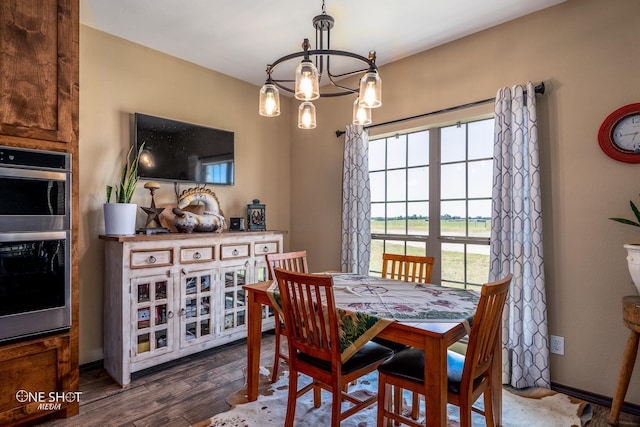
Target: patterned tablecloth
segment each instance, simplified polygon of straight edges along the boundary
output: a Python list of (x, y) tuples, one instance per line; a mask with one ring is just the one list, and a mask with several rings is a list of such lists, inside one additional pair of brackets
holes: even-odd
[[(340, 342), (342, 361), (344, 362), (389, 324), (394, 321), (413, 322), (463, 322), (468, 325), (473, 318), (479, 299), (479, 293), (472, 291), (435, 285), (406, 282), (377, 277), (352, 274), (330, 274), (333, 278), (335, 298), (340, 327)], [(277, 283), (275, 280), (268, 290), (268, 294), (276, 310), (282, 315)]]

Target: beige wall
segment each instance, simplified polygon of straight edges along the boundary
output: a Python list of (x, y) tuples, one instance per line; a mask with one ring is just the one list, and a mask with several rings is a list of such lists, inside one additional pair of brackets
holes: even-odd
[[(609, 113), (620, 106), (639, 101), (640, 39), (640, 3), (636, 0), (570, 0), (566, 3), (382, 67), (384, 106), (374, 112), (374, 123), (382, 122), (494, 96), (498, 88), (533, 81), (546, 81), (548, 94), (537, 97), (544, 191), (545, 250), (549, 333), (565, 337), (565, 356), (551, 355), (552, 381), (607, 396), (612, 396), (627, 333), (621, 321), (621, 297), (635, 292), (627, 271), (623, 243), (640, 239), (634, 229), (606, 220), (612, 216), (629, 216), (628, 199), (637, 198), (639, 165), (622, 164), (609, 159), (599, 149), (596, 138), (599, 125)], [(318, 129), (302, 132), (295, 127), (296, 102), (283, 102), (283, 113), (278, 119), (264, 119), (256, 114), (258, 88), (82, 26), (80, 65), (81, 100), (80, 107), (81, 216), (80, 220), (81, 364), (102, 358), (102, 293), (103, 243), (96, 237), (103, 231), (102, 208), (105, 184), (114, 183), (122, 154), (129, 143), (129, 114), (137, 111), (236, 131), (237, 183), (234, 187), (214, 187), (227, 216), (242, 216), (246, 204), (256, 197), (267, 204), (268, 228), (289, 230), (290, 249), (307, 249), (312, 270), (340, 268), (340, 213), (343, 138), (336, 138), (334, 132), (348, 124), (353, 99), (330, 99), (318, 101)], [(636, 369), (626, 400), (640, 405), (640, 369)], [(491, 106), (429, 120), (432, 124), (490, 112)], [(158, 203), (173, 202), (172, 187), (164, 186), (158, 193)], [(150, 200), (141, 186), (133, 200), (146, 206)], [(407, 128), (425, 123), (407, 122)], [(376, 133), (389, 132), (389, 128), (376, 129)]]
[[(290, 173), (288, 105), (283, 105), (283, 116), (268, 120), (257, 114), (259, 88), (232, 78), (82, 26), (80, 36), (80, 219), (80, 363), (102, 359), (103, 242), (97, 236), (104, 232), (102, 206), (105, 201), (105, 186), (117, 182), (124, 155), (130, 143), (130, 114), (140, 112), (235, 131), (236, 181), (234, 186), (208, 186), (217, 194), (226, 217), (245, 215), (246, 205), (256, 198), (267, 205), (267, 224), (270, 229), (290, 230)], [(164, 183), (156, 195), (156, 204), (161, 205), (176, 202), (172, 183)], [(150, 198), (141, 181), (132, 202), (149, 207)], [(138, 227), (144, 224), (145, 214), (139, 210)], [(183, 184), (181, 190), (191, 187)]]
[[(613, 216), (629, 217), (628, 199), (638, 200), (640, 165), (618, 163), (602, 153), (597, 142), (598, 128), (606, 116), (620, 106), (640, 101), (638, 77), (640, 70), (640, 3), (636, 0), (570, 0), (560, 5), (382, 67), (383, 89), (383, 106), (373, 112), (374, 124), (495, 96), (497, 88), (534, 81), (547, 83), (547, 94), (538, 97), (539, 133), (543, 179), (544, 246), (549, 326), (549, 333), (565, 337), (565, 356), (551, 355), (552, 382), (612, 397), (628, 331), (621, 321), (621, 297), (635, 293), (626, 265), (623, 243), (640, 240), (637, 230), (606, 220)], [(291, 248), (308, 250), (313, 270), (336, 268), (340, 266), (340, 230), (341, 178), (343, 138), (335, 138), (334, 131), (348, 124), (352, 99), (328, 99), (317, 103), (318, 128), (312, 131), (292, 130), (292, 197)], [(628, 401), (640, 404), (640, 369), (636, 369), (627, 396)], [(444, 122), (451, 120), (450, 116), (438, 118)], [(417, 126), (415, 122), (406, 122), (407, 127)], [(378, 128), (376, 132), (386, 132), (390, 129)]]

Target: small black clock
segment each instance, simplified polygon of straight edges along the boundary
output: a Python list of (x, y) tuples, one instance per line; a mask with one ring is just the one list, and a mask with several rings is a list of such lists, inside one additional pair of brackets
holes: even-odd
[(254, 199), (251, 204), (247, 205), (247, 230), (266, 230), (266, 206), (260, 203), (259, 199)]
[(229, 230), (233, 230), (242, 231), (244, 230), (244, 218), (236, 217), (231, 217), (230, 220)]
[(598, 141), (601, 148), (607, 155), (616, 160), (629, 163), (640, 163), (640, 103), (634, 103), (622, 107), (612, 112), (603, 122), (598, 133)]

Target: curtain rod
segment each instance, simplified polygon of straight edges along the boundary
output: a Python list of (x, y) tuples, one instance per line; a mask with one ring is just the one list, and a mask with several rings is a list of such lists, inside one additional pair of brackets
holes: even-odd
[[(481, 100), (443, 109), (408, 117), (381, 123), (365, 126), (364, 129), (368, 129), (387, 125), (399, 123), (416, 119), (449, 112), (455, 111), (480, 105), (495, 101), (495, 98), (490, 98)], [(543, 81), (534, 87), (534, 92), (537, 94), (544, 94), (545, 90), (545, 85)], [(347, 132), (342, 130), (336, 130), (336, 137), (340, 137)], [(524, 92), (526, 95), (526, 90)]]

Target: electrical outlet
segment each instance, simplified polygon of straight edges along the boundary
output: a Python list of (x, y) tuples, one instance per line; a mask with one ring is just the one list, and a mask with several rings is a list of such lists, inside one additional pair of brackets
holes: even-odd
[(562, 337), (551, 335), (550, 338), (550, 349), (551, 353), (560, 355), (564, 355), (564, 337)]

